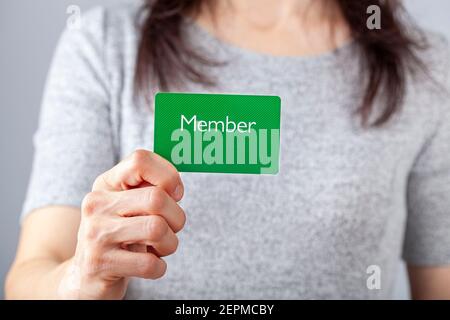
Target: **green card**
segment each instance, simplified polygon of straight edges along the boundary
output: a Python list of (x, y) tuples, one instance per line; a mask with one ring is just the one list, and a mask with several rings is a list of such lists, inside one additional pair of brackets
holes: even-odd
[(265, 174), (277, 174), (279, 170), (280, 146), (280, 124), (281, 102), (278, 96), (215, 94), (168, 93), (157, 93), (155, 97), (154, 140), (154, 152), (169, 160), (181, 172), (195, 172)]

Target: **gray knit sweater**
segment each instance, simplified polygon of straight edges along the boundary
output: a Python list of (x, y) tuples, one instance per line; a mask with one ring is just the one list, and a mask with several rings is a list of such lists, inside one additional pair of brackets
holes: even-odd
[[(229, 63), (206, 70), (216, 81), (216, 86), (208, 89), (194, 83), (187, 83), (179, 90), (191, 92), (274, 94), (282, 98), (281, 160), (280, 173), (275, 176), (200, 174), (181, 174), (187, 190), (182, 205), (187, 213), (187, 225), (181, 233), (179, 250), (167, 259), (169, 272), (160, 280), (132, 280), (127, 294), (128, 298), (170, 299), (179, 298), (390, 298), (399, 260), (403, 258), (412, 265), (450, 265), (450, 98), (425, 76), (409, 81), (403, 109), (384, 127), (377, 129), (362, 129), (353, 113), (362, 96), (358, 50), (353, 42), (333, 52), (313, 57), (277, 57), (249, 51), (222, 42), (201, 28), (186, 21), (184, 27), (185, 35), (193, 46), (212, 58)], [(81, 30), (65, 30), (58, 46), (49, 75), (44, 97), (39, 128), (35, 138), (35, 159), (23, 216), (36, 208), (51, 205), (78, 206), (97, 176), (137, 148), (153, 149), (153, 114), (151, 105), (133, 100), (133, 78), (138, 34), (133, 23), (138, 7), (129, 5), (109, 9), (97, 8), (84, 15)], [(433, 77), (449, 90), (450, 52), (448, 44), (438, 36), (429, 34), (430, 48), (422, 53)], [(371, 289), (366, 284), (372, 270), (381, 270), (381, 289)]]

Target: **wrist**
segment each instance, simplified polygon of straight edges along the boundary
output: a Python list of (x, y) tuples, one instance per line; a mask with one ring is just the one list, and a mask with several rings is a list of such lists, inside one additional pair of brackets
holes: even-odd
[(65, 270), (63, 271), (63, 275), (61, 279), (57, 288), (57, 295), (59, 299), (82, 299), (81, 294), (81, 271), (78, 266), (74, 265), (72, 261), (68, 261), (68, 262), (65, 266)]

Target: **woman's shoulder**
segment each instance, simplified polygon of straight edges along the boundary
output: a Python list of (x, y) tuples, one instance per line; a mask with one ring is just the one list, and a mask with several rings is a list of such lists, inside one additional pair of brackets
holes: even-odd
[[(422, 30), (423, 36), (428, 45), (428, 50), (437, 55), (442, 54), (448, 55), (450, 52), (450, 42), (448, 38), (443, 34), (438, 32), (425, 29), (426, 30)], [(445, 58), (450, 59), (450, 55)]]
[(116, 38), (122, 36), (126, 36), (128, 32), (136, 30), (139, 21), (139, 17), (143, 7), (143, 1), (129, 1), (118, 4), (96, 6), (81, 14), (82, 23), (81, 27), (84, 31), (98, 33), (105, 33)]
[[(72, 28), (68, 25), (61, 38), (59, 45), (60, 51), (63, 51), (64, 56), (77, 54), (84, 56), (76, 60), (81, 64), (89, 64), (90, 66), (83, 65), (87, 68), (94, 66), (99, 69), (102, 69), (109, 78), (114, 77), (124, 77), (124, 71), (131, 77), (134, 68), (130, 67), (134, 64), (136, 57), (136, 51), (140, 36), (139, 24), (144, 12), (142, 7), (143, 1), (130, 1), (117, 4), (113, 4), (97, 6), (85, 11), (81, 11), (81, 22), (78, 27)], [(121, 88), (110, 88), (110, 90), (118, 90)]]
[(442, 82), (447, 86), (449, 85), (450, 65), (450, 42), (448, 38), (444, 35), (440, 33), (433, 31), (428, 30), (424, 30), (422, 33), (424, 41), (425, 47), (419, 54), (429, 72), (436, 81)]
[[(418, 107), (421, 109), (425, 118), (431, 117), (434, 124), (439, 124), (447, 121), (450, 117), (450, 41), (445, 35), (432, 31), (422, 29), (421, 34), (424, 40), (423, 42), (424, 46), (418, 53), (419, 58), (425, 68), (425, 72), (420, 72), (418, 78), (416, 76), (412, 90), (414, 99), (420, 102)], [(447, 131), (449, 127), (447, 123), (445, 127)]]
[(416, 29), (412, 35), (416, 41), (416, 45), (414, 49), (414, 53), (418, 59), (412, 62), (411, 69), (415, 71), (412, 75), (408, 92), (411, 97), (415, 100), (425, 99), (426, 101), (433, 102), (437, 106), (448, 104), (449, 98), (448, 94), (450, 91), (450, 43), (448, 38), (443, 34), (433, 31), (421, 29)]

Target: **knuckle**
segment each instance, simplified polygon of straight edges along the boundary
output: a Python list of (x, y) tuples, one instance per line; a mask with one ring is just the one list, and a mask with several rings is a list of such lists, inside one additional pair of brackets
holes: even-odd
[(175, 232), (177, 232), (181, 231), (184, 227), (186, 223), (186, 215), (183, 209), (181, 209), (180, 213), (180, 217), (177, 222), (178, 222)]
[(147, 279), (150, 279), (154, 278), (157, 267), (157, 262), (156, 257), (151, 255), (148, 255), (142, 258), (141, 271), (143, 277)]
[(168, 181), (166, 182), (167, 184), (175, 186), (180, 185), (182, 184), (180, 175), (176, 168), (171, 164), (168, 167), (167, 172), (168, 174), (167, 179)]
[(161, 259), (162, 263), (163, 270), (158, 273), (160, 274), (156, 274), (153, 278), (153, 279), (157, 279), (163, 277), (165, 274), (167, 270), (167, 265), (165, 261)]
[(150, 156), (150, 152), (146, 150), (138, 149), (131, 154), (131, 159), (130, 157), (132, 169), (133, 168), (138, 169), (141, 167), (142, 163), (148, 160)]
[(104, 182), (104, 178), (103, 174), (98, 176), (97, 176), (95, 180), (94, 181), (93, 185), (93, 189), (97, 188), (97, 186), (99, 186)]
[(103, 226), (104, 224), (99, 221), (97, 220), (99, 219), (94, 219), (88, 223), (87, 224), (85, 228), (85, 236), (88, 241), (97, 245), (103, 245), (110, 242), (111, 234), (112, 233), (108, 232), (107, 228)]
[(143, 256), (142, 267), (142, 277), (146, 279), (156, 279), (162, 277), (166, 272), (167, 265), (164, 262), (164, 268), (163, 272), (160, 272), (160, 263), (158, 258), (157, 258), (153, 255), (149, 255), (144, 257)]
[(174, 240), (171, 245), (168, 251), (169, 251), (169, 254), (172, 254), (176, 252), (178, 248), (179, 244), (179, 240), (177, 236), (176, 237), (175, 235)]
[(82, 207), (82, 212), (87, 215), (91, 215), (98, 211), (101, 207), (103, 202), (104, 195), (102, 192), (98, 191), (94, 191), (87, 194), (84, 198), (82, 202), (81, 209)]
[(172, 180), (173, 178), (175, 184), (182, 184), (181, 176), (177, 169), (172, 165), (171, 166), (171, 170), (172, 174), (171, 172)]
[(159, 212), (163, 207), (164, 207), (166, 199), (166, 194), (164, 190), (158, 187), (152, 187), (148, 189), (148, 194), (149, 202), (148, 200), (149, 206), (149, 211)]
[(168, 226), (164, 219), (161, 216), (155, 215), (151, 216), (149, 216), (145, 225), (146, 231), (147, 236), (149, 241), (157, 241), (161, 239), (165, 235), (168, 230)]
[(85, 233), (85, 238), (91, 242), (95, 242), (96, 238), (97, 240), (98, 231), (99, 233), (98, 228), (95, 223), (91, 222), (86, 225), (84, 229)]

